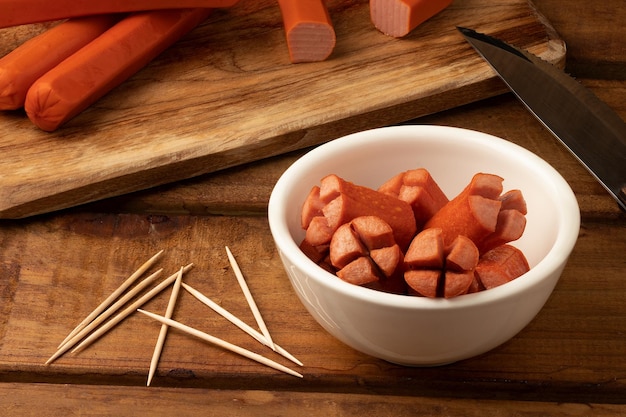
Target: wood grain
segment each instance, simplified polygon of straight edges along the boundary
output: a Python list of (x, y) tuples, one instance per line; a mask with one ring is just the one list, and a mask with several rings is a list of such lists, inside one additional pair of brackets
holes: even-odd
[[(251, 325), (255, 321), (222, 249), (228, 243), (236, 256), (274, 340), (304, 363), (302, 381), (209, 345), (171, 329), (152, 385), (174, 387), (235, 389), (284, 390), (396, 395), (519, 400), (595, 402), (620, 403), (626, 388), (625, 342), (621, 335), (626, 334), (623, 275), (624, 259), (614, 255), (626, 253), (626, 230), (622, 222), (583, 224), (581, 235), (561, 279), (548, 303), (533, 321), (512, 340), (486, 354), (448, 366), (432, 368), (406, 368), (372, 358), (348, 348), (324, 331), (309, 315), (294, 294), (278, 257), (264, 216), (162, 216), (85, 213), (53, 214), (40, 219), (8, 221), (0, 231), (1, 259), (0, 308), (0, 380), (8, 382), (42, 382), (108, 385), (144, 385), (160, 324), (138, 314), (131, 315), (101, 339), (80, 354), (63, 356), (49, 366), (43, 364), (70, 329), (125, 279), (129, 273), (159, 248), (166, 249), (157, 267), (165, 268), (165, 275), (176, 272), (181, 265), (192, 261), (195, 265), (184, 280)], [(174, 319), (290, 366), (290, 362), (268, 349), (183, 291), (178, 301)], [(144, 307), (147, 311), (164, 312), (169, 294), (162, 294)]]
[[(329, 1), (329, 7), (337, 33), (337, 46), (331, 58), (321, 63), (291, 65), (286, 49), (279, 9), (273, 0), (240, 2), (237, 6), (214, 13), (206, 22), (159, 57), (155, 61), (53, 135), (39, 131), (18, 111), (0, 114), (0, 151), (7, 156), (0, 161), (0, 218), (25, 217), (179, 180), (310, 146), (359, 130), (403, 121), (505, 92), (505, 87), (457, 32), (457, 24), (492, 34), (563, 66), (565, 45), (526, 0), (460, 0), (401, 40), (390, 38), (372, 28), (367, 0)], [(26, 35), (12, 37), (6, 28), (0, 37), (5, 52)]]
[[(571, 0), (565, 3), (558, 0), (537, 0), (533, 2), (542, 13), (548, 16), (551, 24), (567, 44), (567, 63), (566, 70), (577, 77), (592, 78), (608, 80), (626, 80), (626, 47), (626, 26), (622, 23), (626, 21), (626, 8), (623, 3), (591, 2), (584, 0)], [(585, 24), (580, 24), (582, 18)]]
[[(355, 415), (434, 416), (622, 416), (626, 414), (626, 303), (626, 216), (580, 164), (550, 136), (511, 94), (506, 94), (417, 119), (411, 122), (449, 125), (485, 131), (518, 143), (549, 161), (575, 190), (583, 220), (578, 242), (552, 297), (532, 323), (505, 345), (476, 358), (437, 368), (403, 368), (362, 355), (333, 339), (314, 322), (293, 294), (274, 248), (265, 217), (268, 197), (275, 180), (304, 149), (183, 181), (58, 212), (16, 220), (0, 220), (0, 406), (5, 414), (14, 416), (101, 415), (180, 415), (272, 415), (351, 416)], [(154, 268), (164, 267), (168, 275), (190, 260), (197, 264), (185, 280), (253, 326), (254, 319), (225, 257), (223, 245), (231, 246), (276, 342), (304, 361), (304, 379), (294, 385), (294, 378), (250, 362), (173, 331), (169, 334), (152, 388), (144, 386), (159, 325), (135, 313), (82, 354), (65, 356), (51, 366), (42, 365), (68, 331), (156, 250), (165, 249), (165, 255)], [(538, 5), (563, 37), (580, 80), (626, 119), (626, 84), (613, 69), (623, 67), (625, 60), (623, 19), (626, 10), (616, 2), (599, 3), (582, 0), (537, 0)], [(270, 352), (183, 291), (174, 318), (264, 354)], [(167, 291), (145, 307), (153, 312), (166, 311)], [(292, 364), (278, 356), (271, 357), (287, 365)]]
[[(339, 394), (268, 391), (154, 388), (149, 389), (128, 387), (122, 392), (116, 387), (100, 386), (30, 384), (0, 384), (0, 399), (4, 398), (4, 411), (11, 415), (42, 417), (56, 417), (60, 415), (103, 415), (120, 417), (141, 415), (160, 416), (185, 415), (214, 415), (222, 417), (261, 416), (290, 416), (303, 414), (312, 417), (370, 415), (403, 417), (430, 416), (497, 417), (507, 415), (534, 417), (559, 417), (574, 416), (603, 417), (625, 415), (626, 409), (625, 405), (560, 403), (461, 399), (390, 396), (345, 395)], [(40, 402), (32, 401), (36, 397)]]
[[(99, 201), (86, 206), (87, 210), (112, 212), (210, 215), (265, 214), (272, 188), (282, 173), (298, 158), (310, 149), (305, 149), (274, 157), (144, 191), (132, 193)], [(428, 124), (453, 126), (480, 131), (504, 138), (530, 150), (560, 170), (576, 193), (582, 216), (586, 219), (622, 219), (624, 214), (605, 190), (537, 120), (527, 110), (511, 93), (406, 122), (414, 124)], [(582, 79), (578, 80), (603, 100), (622, 117), (626, 119), (626, 87), (622, 81), (611, 81)]]

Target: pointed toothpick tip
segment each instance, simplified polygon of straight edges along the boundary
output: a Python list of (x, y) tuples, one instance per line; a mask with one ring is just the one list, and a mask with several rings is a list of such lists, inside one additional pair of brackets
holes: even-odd
[[(151, 360), (147, 382), (147, 386), (149, 386), (155, 374), (165, 341), (169, 326), (166, 324), (162, 324), (153, 353)], [(182, 282), (182, 278), (185, 267), (181, 267), (179, 271), (172, 287), (172, 291), (170, 297), (166, 310), (165, 317), (171, 319), (177, 301), (180, 288)]]
[(228, 258), (231, 266), (244, 295), (262, 333), (267, 342), (267, 346), (276, 351), (275, 345), (267, 327), (263, 319), (260, 311), (251, 293), (241, 270), (234, 256), (227, 245), (225, 246)]

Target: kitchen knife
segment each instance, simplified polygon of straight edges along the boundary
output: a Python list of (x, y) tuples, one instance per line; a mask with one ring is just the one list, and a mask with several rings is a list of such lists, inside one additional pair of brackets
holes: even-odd
[(553, 65), (532, 54), (490, 36), (462, 27), (457, 27), (463, 36), (492, 67), (520, 100), (575, 156), (607, 190), (617, 202), (621, 209), (626, 211), (626, 124), (615, 112), (580, 83)]

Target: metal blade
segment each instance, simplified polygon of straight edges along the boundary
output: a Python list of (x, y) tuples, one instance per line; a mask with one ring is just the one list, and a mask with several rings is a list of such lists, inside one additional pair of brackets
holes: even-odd
[(464, 37), (492, 67), (521, 101), (574, 155), (594, 176), (607, 190), (616, 201), (622, 210), (626, 210), (626, 124), (613, 110), (577, 81), (556, 67), (532, 54), (512, 46), (502, 41), (470, 29), (457, 27)]

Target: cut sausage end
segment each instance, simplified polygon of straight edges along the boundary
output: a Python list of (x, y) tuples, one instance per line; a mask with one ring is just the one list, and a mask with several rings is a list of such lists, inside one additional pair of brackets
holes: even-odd
[(357, 258), (367, 255), (367, 252), (364, 246), (361, 242), (360, 237), (353, 229), (349, 223), (348, 223), (341, 226), (333, 233), (330, 244), (330, 257), (332, 265), (339, 269), (343, 268)]
[(370, 0), (370, 13), (372, 22), (379, 31), (386, 35), (399, 38), (407, 35), (412, 29), (410, 26), (410, 7), (401, 0)]
[(414, 269), (419, 268), (442, 268), (444, 259), (444, 248), (441, 228), (430, 228), (422, 231), (413, 239), (405, 255), (404, 261), (408, 268)]
[(410, 294), (433, 298), (438, 297), (438, 289), (441, 273), (440, 271), (434, 270), (409, 270), (404, 273), (404, 279), (408, 285)]
[(306, 198), (301, 211), (301, 225), (303, 229), (307, 229), (311, 221), (314, 217), (321, 216), (322, 212), (323, 204), (320, 199), (320, 189), (318, 185), (313, 186)]
[(502, 285), (519, 277), (529, 271), (529, 264), (520, 249), (510, 245), (502, 245), (486, 253), (481, 257), (475, 270), (475, 274), (485, 289), (493, 288)]
[(331, 54), (336, 44), (335, 32), (327, 9), (324, 0), (278, 0), (283, 20), (290, 59), (292, 63), (316, 62), (326, 60)]
[(447, 249), (446, 264), (447, 269), (459, 272), (466, 271), (473, 271), (477, 264), (479, 259), (479, 253), (478, 249), (472, 240), (460, 234), (453, 242), (451, 246)]
[(294, 63), (317, 62), (325, 60), (332, 54), (336, 43), (335, 33), (333, 27), (327, 24), (303, 22), (297, 25), (290, 30), (287, 35), (288, 48), (291, 62)]
[(364, 285), (379, 281), (379, 276), (377, 275), (376, 270), (370, 259), (366, 257), (360, 257), (347, 265), (336, 273), (338, 277), (347, 282), (357, 285)]
[(450, 5), (453, 0), (370, 0), (370, 14), (372, 22), (377, 29), (386, 35), (398, 38), (403, 37), (407, 35), (420, 24), (429, 19)]

